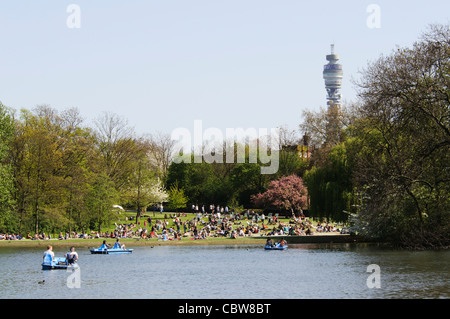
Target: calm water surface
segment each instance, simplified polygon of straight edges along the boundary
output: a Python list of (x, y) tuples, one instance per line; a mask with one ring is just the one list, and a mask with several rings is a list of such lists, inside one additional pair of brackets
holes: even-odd
[[(146, 298), (155, 299), (207, 298), (260, 299), (268, 297), (286, 299), (310, 298), (317, 299), (327, 298), (338, 299), (369, 298), (450, 298), (450, 251), (420, 251), (416, 252), (392, 250), (371, 245), (354, 244), (324, 245), (290, 245), (287, 251), (266, 251), (260, 246), (176, 246), (134, 247), (134, 253), (125, 255), (91, 255), (88, 248), (78, 248), (80, 288), (69, 288), (67, 283), (72, 273), (62, 270), (42, 271), (41, 266), (43, 250), (35, 248), (0, 248), (0, 287), (3, 293), (1, 298)], [(367, 267), (373, 263), (380, 267), (380, 288), (368, 288), (367, 279), (372, 274), (367, 272)], [(55, 247), (55, 256), (63, 256), (67, 249), (60, 247)], [(44, 280), (43, 284), (37, 283)]]

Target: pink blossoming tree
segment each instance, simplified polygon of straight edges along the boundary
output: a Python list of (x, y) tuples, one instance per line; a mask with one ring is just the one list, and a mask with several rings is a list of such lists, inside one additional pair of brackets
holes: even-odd
[(306, 207), (307, 201), (307, 188), (304, 186), (302, 178), (295, 175), (288, 176), (282, 177), (280, 179), (272, 181), (269, 185), (267, 191), (263, 193), (260, 193), (251, 197), (252, 202), (259, 208), (272, 208), (292, 211), (301, 209)]

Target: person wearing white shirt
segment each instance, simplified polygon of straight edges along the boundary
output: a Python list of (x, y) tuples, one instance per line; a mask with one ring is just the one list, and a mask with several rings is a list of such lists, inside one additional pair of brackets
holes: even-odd
[(43, 259), (45, 259), (46, 255), (50, 255), (52, 260), (54, 260), (54, 253), (52, 249), (53, 249), (51, 245), (48, 245), (47, 247), (47, 251), (45, 251), (43, 255)]
[(75, 251), (75, 247), (72, 246), (70, 249), (70, 252), (67, 253), (66, 256), (65, 256), (69, 265), (77, 262), (78, 256), (77, 252)]

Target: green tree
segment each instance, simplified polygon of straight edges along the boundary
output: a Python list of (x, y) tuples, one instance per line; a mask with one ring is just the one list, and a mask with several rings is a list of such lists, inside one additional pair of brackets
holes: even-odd
[(127, 203), (135, 208), (136, 208), (136, 220), (141, 216), (142, 212), (146, 210), (147, 206), (154, 200), (151, 189), (157, 178), (152, 170), (151, 162), (148, 157), (150, 147), (149, 140), (141, 139), (139, 140), (135, 140), (135, 156), (130, 160), (131, 170), (129, 177), (129, 183), (127, 184), (126, 199)]
[(114, 184), (105, 173), (95, 175), (95, 180), (90, 185), (89, 191), (86, 197), (86, 202), (89, 209), (89, 229), (97, 229), (100, 233), (102, 230), (102, 226), (110, 224), (116, 217), (113, 209), (113, 205), (118, 204), (120, 196), (114, 186)]
[(82, 120), (77, 109), (69, 109), (61, 113), (47, 106), (39, 106), (31, 112), (26, 110), (21, 110), (21, 116), (16, 122), (16, 133), (11, 144), (10, 155), (13, 170), (15, 185), (15, 196), (18, 227), (21, 232), (25, 230), (37, 232), (41, 231), (71, 230), (72, 225), (79, 228), (86, 226), (85, 217), (87, 209), (84, 198), (88, 191), (88, 183), (93, 177), (98, 166), (98, 152), (94, 146), (94, 139), (90, 129), (80, 127)]
[(183, 189), (178, 188), (178, 183), (176, 183), (170, 187), (168, 194), (169, 194), (169, 199), (168, 197), (169, 203), (168, 208), (177, 210), (181, 208), (186, 208), (188, 202), (188, 198), (185, 195)]
[(17, 191), (18, 209), (21, 213), (21, 216), (29, 223), (32, 221), (34, 231), (38, 233), (40, 229), (41, 217), (45, 219), (45, 211), (52, 211), (52, 218), (54, 218), (55, 211), (60, 211), (64, 195), (62, 170), (63, 166), (62, 160), (63, 148), (62, 140), (60, 137), (60, 127), (58, 124), (59, 119), (51, 112), (53, 111), (44, 105), (35, 109), (35, 114), (25, 110), (22, 111), (21, 117), (21, 121), (17, 122), (18, 126), (15, 145), (14, 172)]
[(63, 186), (65, 191), (64, 204), (64, 209), (66, 213), (67, 223), (67, 228), (70, 233), (72, 227), (85, 230), (87, 226), (86, 219), (88, 209), (85, 199), (89, 190), (89, 183), (95, 174), (99, 159), (99, 153), (95, 147), (95, 139), (90, 128), (81, 126), (83, 121), (77, 109), (72, 108), (62, 112), (62, 137), (64, 141), (63, 164), (62, 172), (64, 180)]
[(212, 165), (204, 162), (200, 163), (183, 163), (172, 163), (169, 168), (166, 183), (168, 189), (175, 185), (184, 190), (185, 193), (191, 202), (196, 203), (207, 203), (215, 200), (215, 190), (219, 182), (215, 175)]
[(355, 170), (355, 179), (360, 192), (364, 194), (361, 210), (355, 219), (358, 223), (360, 231), (372, 236), (411, 246), (448, 246), (450, 239), (450, 168), (450, 27), (446, 25), (434, 25), (410, 48), (399, 48), (389, 55), (381, 57), (363, 70), (361, 79), (358, 84), (361, 101), (359, 111), (363, 118), (355, 123), (353, 134), (360, 141)]
[(240, 163), (235, 166), (230, 173), (229, 178), (231, 184), (230, 188), (234, 190), (234, 199), (236, 199), (237, 203), (241, 205), (246, 208), (250, 208), (254, 205), (251, 201), (251, 196), (265, 191), (268, 181), (270, 180), (268, 175), (262, 175), (260, 169), (260, 165), (255, 163)]
[(337, 145), (331, 149), (324, 165), (322, 166), (315, 166), (306, 172), (304, 176), (305, 185), (307, 186), (310, 205), (309, 206), (309, 212), (311, 217), (325, 218), (328, 220), (341, 221), (346, 222), (350, 213), (354, 211), (353, 206), (352, 160), (351, 153), (349, 157), (348, 146), (351, 141)]
[(14, 130), (13, 119), (8, 109), (0, 102), (0, 231), (4, 232), (9, 231), (16, 231), (17, 225), (14, 210), (14, 183), (10, 158), (10, 150), (11, 144), (14, 134)]

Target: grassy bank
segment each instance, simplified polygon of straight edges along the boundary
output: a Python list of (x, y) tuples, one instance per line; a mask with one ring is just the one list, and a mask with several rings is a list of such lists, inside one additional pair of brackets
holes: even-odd
[[(264, 245), (268, 237), (254, 236), (249, 237), (239, 237), (235, 239), (220, 237), (211, 237), (206, 239), (194, 240), (189, 237), (184, 237), (180, 240), (174, 240), (162, 241), (155, 238), (151, 239), (123, 238), (119, 241), (129, 248), (139, 246), (151, 246), (149, 247), (172, 245), (178, 246), (185, 245)], [(70, 247), (70, 246), (90, 248), (97, 248), (103, 243), (104, 238), (96, 239), (77, 239), (59, 240), (55, 239), (49, 240), (30, 240), (0, 241), (0, 247), (40, 247), (45, 250), (48, 244), (54, 247)], [(283, 238), (290, 244), (302, 244), (341, 243), (346, 243), (367, 242), (363, 239), (358, 237), (348, 235), (344, 235), (336, 233), (324, 233), (310, 236), (271, 236), (273, 241), (278, 241)], [(115, 238), (106, 239), (107, 243), (112, 245), (115, 241)]]
[[(234, 239), (226, 238), (210, 238), (198, 240), (193, 240), (187, 237), (184, 237), (180, 240), (174, 240), (162, 241), (155, 238), (151, 239), (142, 239), (124, 238), (120, 239), (120, 242), (128, 247), (139, 246), (149, 246), (172, 245), (263, 245), (267, 241), (263, 238), (253, 237), (246, 237)], [(99, 247), (105, 239), (103, 237), (98, 239), (77, 239), (59, 240), (55, 239), (47, 240), (14, 240), (12, 241), (8, 240), (0, 241), (0, 247), (39, 247), (46, 248), (47, 245), (51, 245), (54, 247), (73, 246), (78, 247)], [(114, 238), (110, 238), (105, 241), (110, 244), (114, 244), (115, 240)]]
[[(162, 241), (155, 238), (121, 238), (120, 241), (128, 247), (139, 246), (176, 245), (264, 245), (266, 239), (260, 236), (265, 236), (280, 222), (284, 224), (289, 224), (290, 220), (287, 218), (280, 218), (276, 224), (267, 225), (269, 228), (251, 236), (241, 237), (234, 239), (228, 237), (207, 237), (206, 239), (196, 240), (190, 239), (193, 237), (184, 237), (180, 240), (174, 240)], [(46, 249), (47, 244), (56, 247), (65, 247), (69, 246), (82, 247), (99, 247), (106, 238), (102, 238), (74, 239), (60, 240), (56, 239), (44, 240), (33, 240), (29, 239), (15, 240), (0, 240), (0, 247), (41, 247)], [(150, 215), (153, 226), (156, 220), (169, 221), (169, 227), (174, 227), (173, 219), (169, 216), (176, 213), (170, 213), (148, 212), (146, 217), (140, 217), (140, 225), (137, 224), (135, 218), (136, 212), (122, 212), (115, 221), (118, 224), (134, 225), (129, 228), (135, 231), (141, 225), (150, 229), (149, 225), (144, 226), (144, 223)], [(183, 222), (190, 220), (197, 215), (190, 213), (178, 217)], [(235, 224), (233, 227), (246, 226), (250, 219), (242, 219), (238, 221), (239, 225)], [(116, 229), (114, 222), (103, 230), (109, 233)], [(107, 238), (107, 243), (112, 244), (117, 240), (114, 238)], [(58, 233), (52, 233), (50, 238), (58, 238)], [(258, 226), (262, 227), (262, 221), (258, 221)], [(287, 240), (289, 244), (289, 236), (284, 236)], [(317, 226), (317, 221), (312, 224)], [(201, 219), (206, 220), (206, 216)]]

